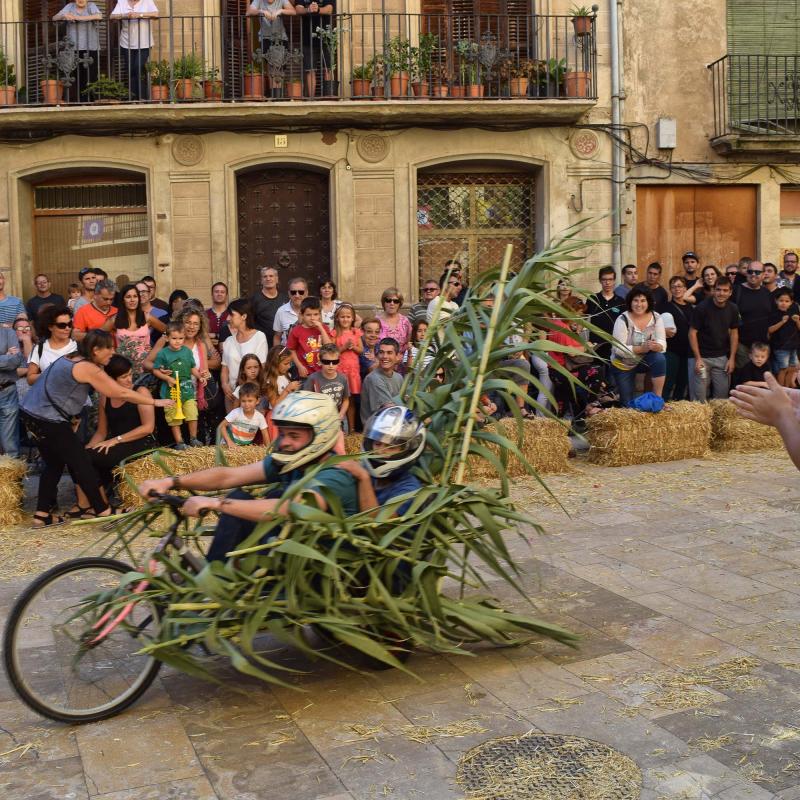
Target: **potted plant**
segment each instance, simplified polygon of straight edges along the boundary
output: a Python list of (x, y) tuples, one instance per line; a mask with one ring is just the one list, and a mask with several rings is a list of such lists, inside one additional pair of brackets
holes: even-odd
[(63, 101), (63, 93), (65, 85), (71, 85), (73, 81), (72, 76), (76, 69), (80, 58), (73, 43), (68, 39), (62, 39), (58, 43), (54, 52), (46, 52), (42, 60), (43, 71), (45, 76), (40, 82), (40, 87), (42, 102), (46, 104), (57, 104)]
[(370, 61), (370, 65), (372, 72), (371, 91), (374, 99), (383, 99), (385, 96), (385, 65), (383, 55), (377, 52)]
[(96, 81), (89, 83), (86, 87), (86, 93), (94, 100), (99, 103), (112, 104), (116, 104), (128, 99), (128, 87), (102, 73), (101, 73)]
[(411, 46), (408, 39), (398, 35), (389, 40), (384, 47), (386, 67), (389, 75), (390, 93), (391, 97), (404, 97), (408, 95), (409, 75), (411, 60)]
[(57, 68), (47, 65), (45, 72), (45, 78), (40, 81), (40, 88), (43, 104), (54, 105), (63, 101), (64, 82), (60, 79)]
[(323, 72), (323, 96), (339, 99), (338, 62), (338, 50), (341, 36), (349, 31), (339, 26), (334, 27), (327, 25), (323, 27), (318, 26), (312, 35), (320, 40)]
[(365, 64), (354, 65), (352, 69), (352, 97), (356, 98), (369, 96), (370, 92), (370, 87), (373, 75), (373, 65), (369, 62)]
[(206, 71), (203, 83), (203, 91), (205, 100), (220, 101), (223, 99), (223, 83), (219, 78), (219, 67), (211, 67)]
[(592, 33), (593, 11), (587, 7), (581, 6), (573, 6), (569, 12), (571, 16), (575, 35), (579, 37), (586, 36)]
[(567, 70), (564, 76), (565, 97), (576, 98), (585, 98), (589, 97), (589, 93), (591, 80), (591, 73), (588, 71)]
[(303, 95), (302, 66), (303, 55), (299, 49), (295, 48), (289, 55), (290, 76), (286, 83), (286, 96), (290, 99), (302, 99)]
[(429, 96), (433, 53), (439, 47), (439, 40), (437, 34), (426, 33), (419, 36), (418, 46), (411, 48), (410, 55), (411, 86), (415, 97)]
[(168, 102), (170, 93), (170, 65), (168, 61), (164, 60), (147, 62), (147, 71), (150, 77), (151, 89), (151, 100), (154, 102)]
[(536, 66), (534, 62), (528, 59), (521, 59), (509, 65), (509, 92), (512, 97), (524, 97), (528, 95), (530, 81)]
[(244, 70), (244, 97), (248, 99), (259, 99), (264, 97), (264, 76), (261, 63), (258, 61), (253, 61), (245, 65)]
[(178, 99), (187, 100), (193, 99), (195, 81), (199, 80), (204, 76), (205, 70), (205, 66), (199, 55), (194, 52), (190, 52), (175, 60), (172, 65), (176, 96)]
[(444, 98), (448, 97), (449, 93), (450, 74), (446, 63), (442, 62), (437, 62), (431, 66), (430, 72), (431, 84), (431, 93), (434, 98)]
[(16, 75), (14, 65), (9, 63), (3, 50), (0, 47), (0, 106), (15, 105), (17, 101), (16, 94)]
[(566, 61), (564, 58), (560, 59), (551, 58), (538, 63), (538, 92), (539, 96), (548, 97), (562, 97), (565, 95), (564, 84), (564, 78), (566, 70)]
[(507, 66), (513, 57), (510, 51), (500, 47), (496, 35), (490, 31), (485, 31), (477, 48), (478, 81), (481, 85), (477, 96), (483, 96), (486, 88), (491, 96), (502, 96), (503, 90), (507, 91), (507, 86), (503, 84), (507, 71)]

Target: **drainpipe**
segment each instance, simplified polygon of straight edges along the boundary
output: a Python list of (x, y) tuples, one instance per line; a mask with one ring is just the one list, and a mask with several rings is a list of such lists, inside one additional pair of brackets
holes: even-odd
[[(622, 34), (620, 26), (620, 7), (623, 0), (609, 0), (610, 53), (611, 57), (611, 94), (612, 128), (615, 134), (619, 135), (621, 131), (625, 97), (622, 74)], [(625, 168), (625, 155), (623, 145), (615, 139), (612, 143), (612, 264), (616, 271), (618, 280), (621, 280), (621, 254), (622, 200), (624, 192)]]

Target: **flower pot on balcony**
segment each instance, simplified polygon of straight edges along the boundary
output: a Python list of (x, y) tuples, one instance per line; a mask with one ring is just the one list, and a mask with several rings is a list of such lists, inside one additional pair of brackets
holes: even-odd
[(169, 102), (170, 96), (169, 86), (165, 85), (151, 85), (151, 100), (154, 102)]
[(245, 74), (243, 81), (244, 97), (248, 99), (259, 99), (264, 97), (264, 76), (260, 74)]
[(465, 95), (465, 87), (460, 85), (453, 85), (450, 89), (450, 96), (454, 98), (463, 98)]
[(189, 100), (193, 99), (194, 81), (193, 79), (175, 79), (175, 85), (176, 97), (180, 100)]
[(276, 100), (280, 100), (284, 98), (284, 88), (282, 84), (278, 85), (272, 85), (269, 90), (269, 95), (270, 99)]
[(413, 95), (418, 98), (424, 98), (429, 96), (429, 83), (426, 81), (421, 81), (419, 82), (415, 82), (411, 84)]
[(586, 36), (592, 33), (592, 17), (586, 16), (578, 16), (572, 17), (572, 21), (574, 32), (576, 36)]
[(567, 97), (576, 98), (584, 98), (589, 97), (590, 76), (590, 72), (586, 71), (572, 71), (565, 74), (564, 79), (565, 93)]
[(485, 87), (481, 84), (471, 84), (463, 88), (466, 88), (465, 96), (471, 98), (476, 98), (483, 97), (485, 92)]
[(221, 101), (223, 98), (223, 82), (219, 80), (205, 80), (203, 83), (204, 98), (209, 101)]
[(339, 80), (322, 80), (322, 89), (323, 97), (330, 99), (339, 99)]
[(54, 79), (48, 79), (40, 81), (40, 87), (43, 103), (53, 105), (63, 102), (63, 93), (64, 85), (60, 80)]
[(385, 98), (385, 88), (384, 84), (380, 84), (372, 87), (371, 91), (373, 100), (381, 100)]
[(369, 97), (370, 93), (370, 87), (371, 81), (368, 79), (358, 79), (354, 78), (352, 81), (352, 94), (353, 98)]
[(509, 79), (509, 88), (510, 96), (515, 97), (525, 97), (528, 93), (529, 79), (526, 77), (521, 77), (517, 78), (513, 78)]
[(408, 72), (399, 72), (390, 76), (390, 93), (392, 97), (405, 97), (408, 95), (409, 77)]
[(449, 86), (446, 84), (434, 84), (432, 88), (432, 96), (435, 98), (447, 98), (449, 94)]
[(286, 91), (286, 97), (291, 100), (303, 99), (303, 84), (302, 80), (291, 80), (286, 83), (285, 89)]
[(16, 97), (16, 87), (12, 86), (0, 86), (0, 106), (16, 105), (17, 100)]

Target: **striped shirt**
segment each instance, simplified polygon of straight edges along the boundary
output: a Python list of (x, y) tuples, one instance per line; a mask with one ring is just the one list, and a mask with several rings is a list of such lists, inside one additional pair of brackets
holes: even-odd
[(0, 325), (12, 324), (19, 315), (26, 315), (25, 308), (20, 298), (9, 295), (0, 300)]

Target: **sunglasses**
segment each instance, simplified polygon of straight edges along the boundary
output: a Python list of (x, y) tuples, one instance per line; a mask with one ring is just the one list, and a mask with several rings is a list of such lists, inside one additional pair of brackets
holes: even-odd
[(383, 301), (384, 304), (390, 303), (393, 304), (400, 304), (400, 302), (399, 298), (384, 298)]
[(321, 364), (326, 365), (335, 365), (340, 363), (340, 359), (336, 358), (338, 359), (320, 359)]
[(462, 283), (458, 281), (450, 281), (449, 284), (450, 286), (454, 286), (461, 287), (462, 285)]
[(763, 270), (752, 270), (748, 269), (747, 271), (747, 275), (761, 275), (763, 274)]
[(56, 322), (53, 326), (61, 330), (65, 330), (68, 329), (73, 328), (73, 322)]
[(426, 292), (431, 292), (435, 291), (440, 287), (436, 286), (432, 286), (428, 287), (424, 287), (423, 291)]
[(301, 295), (305, 294), (306, 290), (291, 290), (288, 292), (292, 295)]
[(29, 326), (19, 326), (15, 329), (18, 331), (31, 331), (31, 327)]
[(738, 274), (738, 270), (732, 270), (727, 272), (726, 271), (726, 276), (730, 277), (734, 277)]

